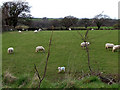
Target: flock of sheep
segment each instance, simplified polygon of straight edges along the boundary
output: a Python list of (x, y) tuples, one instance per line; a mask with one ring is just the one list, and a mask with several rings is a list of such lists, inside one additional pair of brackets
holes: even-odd
[[(39, 30), (34, 30), (34, 33), (36, 33), (42, 30), (43, 29), (37, 29)], [(19, 30), (18, 32), (20, 33), (23, 32)], [(27, 29), (26, 31), (28, 31)]]
[[(111, 48), (112, 48), (112, 52), (113, 52), (118, 49), (120, 49), (120, 45), (115, 45), (111, 43), (106, 43), (105, 46), (106, 49)], [(37, 46), (35, 50), (35, 52), (37, 52), (41, 51), (45, 52), (45, 48), (42, 46)], [(81, 47), (84, 47), (89, 45), (91, 43), (89, 42), (82, 42), (81, 45)], [(10, 49), (9, 47), (7, 51), (9, 54), (14, 52), (14, 48), (13, 47), (10, 47)], [(62, 72), (63, 70), (65, 73), (65, 67), (58, 67), (58, 73)]]
[[(106, 43), (105, 46), (106, 49), (111, 48), (112, 48), (112, 52), (114, 52), (119, 49), (120, 49), (120, 45), (115, 45), (111, 43)], [(85, 47), (85, 44), (87, 46), (91, 43), (87, 42), (82, 42), (81, 45), (81, 47)]]
[(120, 45), (115, 45), (111, 43), (106, 43), (105, 46), (106, 49), (111, 48), (112, 48), (112, 52), (116, 51), (116, 50), (120, 49)]
[[(106, 49), (111, 48), (112, 48), (112, 52), (114, 52), (116, 50), (120, 49), (120, 45), (115, 45), (111, 43), (106, 43), (105, 46)], [(37, 46), (35, 50), (35, 52), (39, 52), (40, 51), (45, 52), (45, 48), (42, 46)], [(82, 46), (80, 47), (84, 47), (83, 48), (91, 44), (89, 43), (91, 42), (82, 42), (80, 45)], [(13, 53), (14, 52), (14, 48), (13, 47), (9, 47), (7, 51), (9, 54)], [(65, 72), (65, 67), (58, 67), (58, 73), (59, 73), (63, 71)], [(36, 32), (41, 31), (41, 29), (37, 30), (35, 30), (34, 33), (38, 33)], [(21, 33), (21, 31), (17, 31), (20, 33)], [(71, 30), (71, 28), (68, 29)]]
[[(37, 52), (41, 51), (45, 52), (45, 48), (42, 46), (37, 46), (35, 50), (35, 52)], [(9, 54), (14, 53), (14, 48), (13, 47), (9, 47), (7, 51)]]
[[(37, 46), (35, 52), (41, 51), (45, 52), (45, 50), (43, 46)], [(7, 51), (9, 54), (14, 52), (14, 48), (13, 47), (9, 47)], [(37, 30), (35, 30), (34, 33), (38, 33), (36, 32), (43, 30), (41, 29)], [(23, 32), (19, 30), (18, 32), (20, 33)], [(11, 31), (13, 30), (11, 29), (10, 29)]]
[[(42, 46), (37, 46), (35, 50), (35, 52), (37, 52), (41, 51), (45, 52), (45, 48)], [(10, 54), (14, 52), (14, 48), (13, 47), (9, 47), (11, 48), (8, 48), (7, 52)], [(63, 70), (65, 73), (65, 67), (58, 67), (58, 73), (62, 72)]]

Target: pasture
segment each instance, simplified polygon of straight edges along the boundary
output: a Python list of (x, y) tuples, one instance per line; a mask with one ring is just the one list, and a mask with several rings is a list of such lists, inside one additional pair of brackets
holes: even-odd
[[(19, 77), (24, 74), (29, 74), (32, 79), (35, 73), (34, 66), (35, 63), (41, 75), (43, 74), (43, 70), (44, 68), (48, 50), (49, 40), (51, 33), (51, 31), (41, 31), (37, 33), (35, 33), (32, 31), (24, 31), (21, 33), (16, 32), (18, 31), (15, 31), (11, 32), (4, 32), (2, 35), (2, 72), (8, 71), (15, 75), (15, 76)], [(80, 36), (77, 32), (78, 31), (54, 31), (52, 40), (50, 56), (49, 58), (46, 76), (45, 79), (51, 82), (55, 82), (57, 81), (64, 80), (66, 77), (66, 73), (62, 73), (58, 74), (57, 71), (58, 73), (57, 67), (61, 66), (65, 66), (66, 68), (66, 72), (70, 71), (72, 73), (84, 71), (85, 72), (89, 72), (88, 65), (86, 50), (81, 47), (80, 48), (80, 43), (83, 42)], [(112, 52), (110, 48), (110, 50), (106, 50), (105, 47), (105, 43), (110, 43), (119, 44), (118, 41), (118, 31), (116, 30), (94, 30), (89, 32), (88, 36), (89, 40), (88, 40), (90, 43), (89, 47), (90, 57), (90, 63), (92, 70), (98, 71), (97, 70), (101, 71), (105, 74), (117, 74), (118, 72), (118, 52)], [(35, 50), (36, 46), (39, 46), (37, 45), (42, 45), (45, 49), (45, 53), (41, 52), (36, 53)], [(13, 54), (8, 54), (6, 50), (10, 47), (14, 47), (14, 49), (15, 49)], [(86, 32), (84, 31), (79, 31), (82, 35)]]

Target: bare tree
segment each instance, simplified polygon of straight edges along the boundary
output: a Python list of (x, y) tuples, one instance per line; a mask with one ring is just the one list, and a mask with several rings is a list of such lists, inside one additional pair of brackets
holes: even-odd
[(17, 24), (19, 15), (20, 15), (24, 12), (25, 12), (29, 13), (30, 11), (30, 7), (27, 2), (22, 2), (18, 1), (16, 2), (4, 2), (2, 6), (2, 12), (3, 16), (2, 14), (3, 17), (2, 17), (4, 21), (5, 26), (6, 25), (13, 26), (15, 27)]
[(32, 15), (31, 14), (27, 14), (27, 15), (24, 13), (20, 15), (18, 19), (18, 26), (20, 24), (21, 25), (25, 25), (30, 27), (32, 24)]
[(85, 25), (84, 26), (87, 30), (87, 28), (90, 24), (90, 20), (87, 18), (83, 18), (82, 20), (81, 18), (81, 23)]
[(55, 27), (59, 27), (60, 25), (60, 20), (56, 19), (55, 19), (51, 21), (51, 25)]
[[(101, 81), (110, 85), (116, 82), (116, 80), (114, 78), (110, 77), (106, 77), (101, 74), (104, 72), (97, 71), (99, 72), (95, 72), (91, 69), (90, 62), (89, 48), (88, 48), (86, 43), (85, 43), (86, 53), (87, 51), (88, 62), (88, 66), (91, 73), (91, 75), (95, 75), (99, 77)], [(88, 34), (89, 30), (87, 30), (84, 36), (79, 32), (78, 33), (81, 37), (84, 42), (86, 42), (87, 42), (88, 38)], [(119, 76), (118, 75), (118, 77), (119, 77)]]
[(75, 25), (78, 21), (79, 20), (75, 17), (71, 16), (68, 16), (64, 17), (61, 21), (62, 25), (66, 27), (67, 30), (70, 26), (71, 26)]
[(85, 41), (85, 47), (87, 55), (88, 61), (88, 66), (91, 73), (92, 71), (90, 64), (90, 58), (89, 53), (89, 49), (86, 43), (88, 39), (88, 34), (89, 30), (87, 30), (84, 36), (79, 32), (78, 33), (81, 37), (83, 41), (84, 43)]
[(99, 31), (100, 28), (103, 24), (105, 20), (109, 18), (109, 16), (101, 14), (103, 13), (102, 11), (102, 13), (95, 16), (93, 20), (93, 21), (97, 26)]
[(40, 75), (35, 64), (34, 65), (35, 70), (39, 79), (39, 84), (38, 88), (40, 88), (40, 86), (45, 77), (47, 69), (48, 62), (50, 54), (51, 41), (52, 41), (53, 32), (52, 30), (51, 36), (49, 41), (49, 45), (47, 57), (45, 66), (44, 71), (44, 73), (42, 77)]

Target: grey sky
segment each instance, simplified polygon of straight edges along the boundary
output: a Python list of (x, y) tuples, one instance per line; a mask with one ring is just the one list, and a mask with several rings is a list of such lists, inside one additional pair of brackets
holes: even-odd
[[(114, 19), (115, 17), (117, 20), (118, 16), (118, 4), (119, 0), (21, 0), (23, 1), (27, 1), (31, 7), (31, 12), (32, 16), (42, 18), (42, 17), (55, 18), (59, 18), (64, 17), (69, 15), (74, 16), (78, 18), (92, 18), (96, 15), (102, 12), (103, 11), (105, 12), (102, 14), (105, 14), (109, 16)], [(10, 1), (14, 1), (12, 0), (3, 0), (3, 1), (1, 0), (0, 2), (3, 3), (1, 2)]]

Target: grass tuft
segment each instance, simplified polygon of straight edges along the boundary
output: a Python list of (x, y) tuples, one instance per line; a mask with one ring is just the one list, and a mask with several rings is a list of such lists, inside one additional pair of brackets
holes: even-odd
[(17, 82), (17, 78), (14, 76), (8, 71), (6, 71), (3, 76), (3, 83), (6, 84), (11, 84), (15, 82), (16, 80)]
[(30, 79), (30, 78), (28, 74), (23, 74), (25, 75), (21, 75), (18, 79), (16, 83), (17, 87), (19, 88), (23, 88), (29, 83)]
[(85, 85), (87, 83), (100, 82), (100, 79), (99, 78), (95, 76), (93, 76), (89, 77), (84, 78), (84, 80), (82, 81)]

